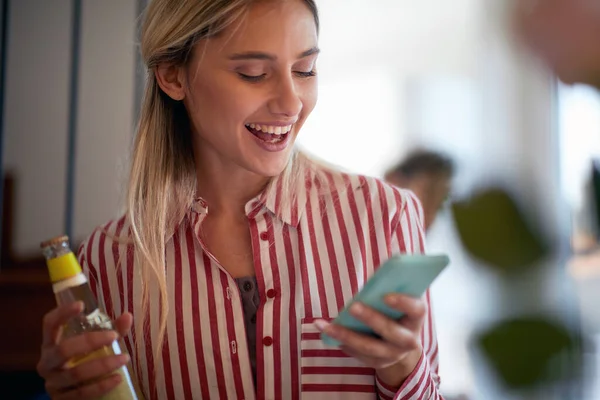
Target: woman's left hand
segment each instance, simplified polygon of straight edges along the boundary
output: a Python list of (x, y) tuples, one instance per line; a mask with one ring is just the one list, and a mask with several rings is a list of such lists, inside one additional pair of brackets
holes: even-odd
[(426, 306), (423, 300), (399, 294), (390, 294), (385, 297), (385, 302), (391, 307), (403, 312), (404, 316), (398, 321), (391, 319), (361, 303), (355, 303), (350, 309), (351, 314), (356, 318), (372, 328), (382, 338), (379, 339), (352, 331), (344, 327), (321, 320), (315, 321), (315, 326), (320, 330), (341, 343), (341, 349), (349, 355), (361, 361), (366, 365), (375, 369), (380, 380), (391, 387), (400, 387), (404, 381), (412, 372), (420, 360), (422, 353), (420, 337), (426, 312)]

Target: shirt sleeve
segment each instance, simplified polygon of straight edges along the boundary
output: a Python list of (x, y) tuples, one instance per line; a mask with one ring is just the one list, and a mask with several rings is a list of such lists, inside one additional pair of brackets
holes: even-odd
[[(408, 400), (444, 400), (439, 391), (440, 380), (438, 374), (438, 351), (437, 338), (430, 299), (429, 289), (424, 296), (427, 310), (421, 335), (421, 341), (423, 349), (422, 355), (413, 372), (409, 375), (400, 388), (391, 387), (376, 379), (376, 386), (378, 394), (381, 399)], [(423, 212), (420, 202), (412, 192), (402, 191), (404, 201), (400, 209), (400, 213), (397, 224), (393, 231), (392, 246), (392, 253), (425, 253), (425, 247), (423, 220)]]

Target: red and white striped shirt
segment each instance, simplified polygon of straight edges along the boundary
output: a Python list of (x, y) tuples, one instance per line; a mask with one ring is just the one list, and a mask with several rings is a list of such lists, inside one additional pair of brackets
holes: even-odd
[[(323, 179), (317, 180), (313, 174), (292, 206), (285, 209), (280, 205), (281, 189), (277, 184), (246, 204), (246, 212), (250, 227), (255, 269), (261, 301), (257, 316), (257, 382), (255, 387), (248, 352), (241, 297), (234, 280), (207, 250), (201, 239), (202, 222), (208, 212), (208, 205), (199, 198), (167, 243), (165, 269), (170, 309), (164, 347), (155, 365), (152, 354), (158, 337), (159, 304), (151, 302), (146, 334), (140, 335), (133, 330), (124, 340), (132, 357), (133, 369), (147, 399), (376, 399), (443, 399), (438, 391), (438, 351), (434, 324), (430, 313), (426, 316), (422, 334), (423, 356), (414, 371), (400, 388), (388, 388), (376, 378), (375, 371), (337, 349), (325, 347), (313, 322), (317, 318), (332, 320), (382, 262), (397, 253), (424, 252), (421, 205), (413, 194), (390, 186), (377, 179), (322, 171)], [(140, 278), (133, 246), (115, 242), (111, 237), (124, 235), (128, 230), (127, 221), (122, 217), (95, 231), (79, 249), (79, 258), (99, 302), (113, 318), (128, 310), (136, 319), (142, 316)], [(150, 284), (150, 299), (158, 299), (158, 290)], [(135, 340), (141, 340), (142, 353), (136, 350)], [(429, 293), (425, 298), (429, 306)]]

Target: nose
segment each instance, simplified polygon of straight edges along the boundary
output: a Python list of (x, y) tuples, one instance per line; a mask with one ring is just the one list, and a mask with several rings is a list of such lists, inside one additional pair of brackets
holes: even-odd
[(292, 76), (291, 75), (283, 77), (275, 84), (273, 91), (274, 94), (272, 99), (269, 104), (270, 111), (274, 114), (281, 115), (287, 117), (293, 117), (298, 115), (302, 109), (303, 106), (300, 94)]

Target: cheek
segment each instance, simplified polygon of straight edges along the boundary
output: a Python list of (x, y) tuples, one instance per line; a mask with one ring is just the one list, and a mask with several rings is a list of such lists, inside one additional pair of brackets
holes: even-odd
[(315, 79), (308, 92), (307, 99), (307, 103), (310, 110), (311, 111), (313, 110), (317, 102), (318, 98), (318, 89), (317, 80)]
[(229, 85), (216, 81), (197, 83), (191, 90), (193, 91), (191, 97), (193, 101), (190, 103), (198, 120), (203, 125), (208, 123), (231, 124), (237, 124), (253, 113), (258, 102), (255, 96), (247, 91), (241, 90), (233, 85)]
[(301, 96), (302, 105), (303, 105), (301, 118), (303, 122), (310, 114), (314, 109), (316, 105), (318, 98), (318, 91), (316, 82), (312, 84), (305, 89)]

